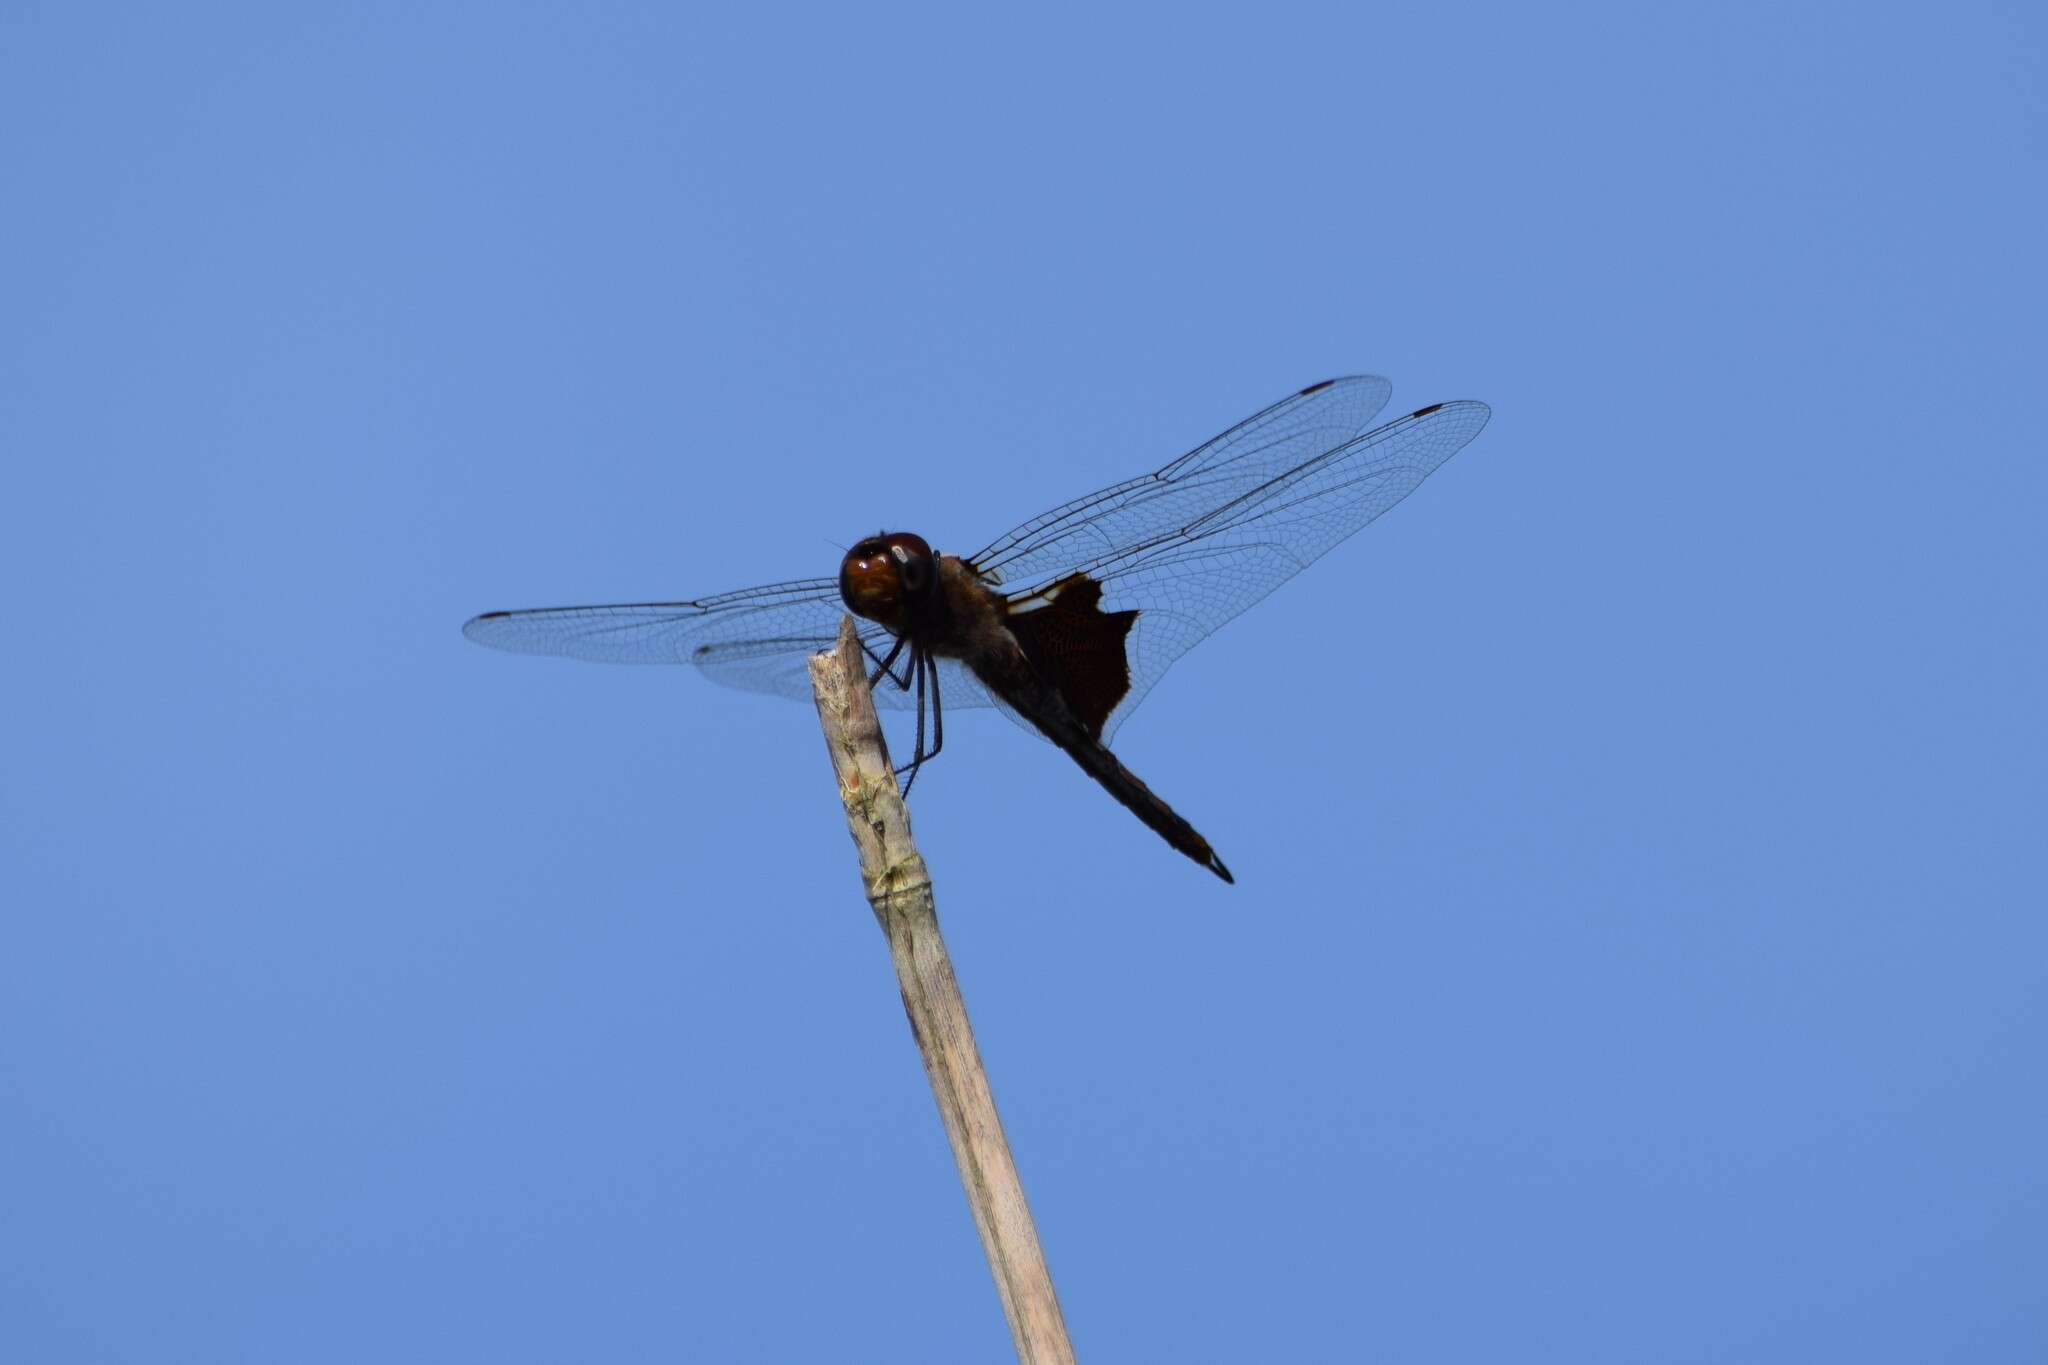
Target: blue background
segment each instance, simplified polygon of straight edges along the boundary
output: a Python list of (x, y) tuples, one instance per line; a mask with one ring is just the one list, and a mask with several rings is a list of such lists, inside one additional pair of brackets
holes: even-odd
[(0, 1002), (0, 1357), (10, 1361), (1001, 1360), (1008, 1341), (853, 864), (812, 713), (691, 675), (498, 656), (457, 632), (482, 609), (697, 594), (835, 570), (841, 545), (886, 524), (965, 552), (1042, 509), (1161, 463), (1307, 381), (1363, 369), (1396, 379), (1395, 413), (1448, 397), (1490, 400), (1494, 424), (1414, 497), (1180, 663), (1118, 739), (1121, 756), (1210, 836), (1242, 882), (1229, 889), (1164, 848), (1057, 754), (986, 712), (960, 716), (914, 804), (950, 939), (1082, 1357), (1094, 1360), (2040, 1361), (2048, 1352), (2048, 1012), (2043, 209), (2047, 21), (2033, 5), (922, 12), (651, 7), (110, 7), (13, 3), (0, 21), (7, 700)]

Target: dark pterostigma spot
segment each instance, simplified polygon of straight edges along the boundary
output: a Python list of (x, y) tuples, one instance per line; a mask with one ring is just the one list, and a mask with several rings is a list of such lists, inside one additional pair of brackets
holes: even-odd
[(1438, 403), (1417, 410), (1411, 414), (1411, 418), (1421, 418), (1432, 414), (1442, 409), (1446, 404)]
[(1333, 378), (1313, 384), (1301, 390), (1299, 395), (1304, 397), (1313, 395), (1331, 387), (1336, 382)]

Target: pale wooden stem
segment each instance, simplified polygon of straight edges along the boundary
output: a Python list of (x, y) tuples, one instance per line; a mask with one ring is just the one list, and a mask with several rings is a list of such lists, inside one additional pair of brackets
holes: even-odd
[(1017, 1349), (1024, 1365), (1061, 1365), (1074, 1359), (1057, 1299), (939, 928), (929, 875), (914, 844), (868, 687), (864, 659), (850, 618), (843, 624), (836, 650), (813, 656), (810, 668), (819, 714), (861, 866), (867, 897), (889, 943), (902, 998)]

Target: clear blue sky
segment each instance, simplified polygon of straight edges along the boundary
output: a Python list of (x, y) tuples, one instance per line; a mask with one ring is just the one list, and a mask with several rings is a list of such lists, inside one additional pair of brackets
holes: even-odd
[(465, 643), (459, 624), (483, 608), (695, 595), (836, 569), (840, 546), (885, 525), (963, 552), (1046, 507), (1156, 465), (1307, 381), (1365, 369), (1396, 379), (1395, 408), (1483, 397), (1494, 424), (1413, 498), (1182, 661), (1117, 738), (1121, 756), (1207, 833), (1240, 879), (1231, 889), (1170, 852), (1059, 756), (988, 713), (958, 716), (914, 803), (949, 935), (1081, 1354), (1090, 1361), (2024, 1362), (2048, 1358), (2048, 851), (2045, 221), (2048, 23), (2035, 5), (1508, 6), (978, 14), (648, 7), (9, 5), (0, 21), (7, 743), (0, 797), (0, 1360), (31, 1362), (999, 1361), (1008, 1342), (856, 873), (809, 708), (720, 689), (689, 672), (510, 658)]

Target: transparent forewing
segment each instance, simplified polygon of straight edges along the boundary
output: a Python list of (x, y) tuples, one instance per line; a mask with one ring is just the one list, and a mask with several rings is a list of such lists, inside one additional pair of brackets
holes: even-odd
[(1223, 500), (1209, 476), (1237, 479), (1277, 476), (1361, 435), (1391, 397), (1392, 383), (1378, 376), (1349, 376), (1310, 386), (1266, 408), (1156, 472), (1122, 482), (1032, 519), (973, 556), (971, 562), (1012, 594), (1039, 587), (1130, 545), (1191, 522)]
[[(1355, 376), (1314, 385), (1286, 398), (1154, 473), (1113, 486), (1029, 521), (967, 561), (1014, 601), (1025, 605), (1045, 587), (1078, 572), (1102, 584), (1102, 611), (1138, 610), (1126, 644), (1132, 674), (1129, 691), (1110, 714), (1103, 735), (1109, 737), (1181, 654), (1398, 501), (1481, 430), (1489, 414), (1483, 403), (1461, 402), (1433, 406), (1367, 431), (1392, 391), (1384, 378)], [(809, 579), (687, 601), (486, 613), (464, 626), (468, 637), (495, 648), (610, 662), (690, 664), (727, 686), (799, 698), (811, 696), (805, 658), (832, 645), (845, 610), (834, 579)], [(941, 703), (947, 710), (997, 705), (972, 674), (955, 660), (940, 660)], [(879, 707), (915, 707), (917, 694), (884, 679), (873, 691)], [(888, 655), (895, 639), (879, 625), (862, 623), (861, 637), (878, 658)], [(898, 676), (910, 674), (907, 652), (895, 660)]]
[(1133, 481), (1075, 506), (1086, 510), (1040, 528), (1031, 543), (1000, 561), (1005, 593), (1028, 600), (1034, 588), (1078, 572), (1103, 584), (1102, 610), (1138, 609), (1126, 648), (1132, 671), (1130, 690), (1110, 715), (1103, 736), (1111, 735), (1174, 661), (1202, 639), (1399, 501), (1484, 427), (1490, 412), (1481, 402), (1454, 402), (1426, 408), (1360, 436), (1347, 435), (1327, 444), (1332, 427), (1322, 422), (1248, 422), (1230, 452), (1209, 459), (1210, 446), (1144, 480)]
[[(833, 646), (845, 611), (835, 579), (812, 579), (751, 589), (691, 601), (550, 608), (484, 614), (465, 624), (464, 634), (478, 643), (509, 651), (630, 664), (691, 664), (722, 685), (802, 699), (811, 697), (806, 657)], [(986, 692), (964, 668), (941, 666), (942, 704), (948, 708), (992, 705)], [(873, 690), (878, 707), (908, 709), (916, 698), (885, 680)], [(887, 657), (894, 638), (878, 624), (862, 623), (861, 638), (880, 657)], [(907, 676), (907, 655), (897, 657), (896, 673)]]

